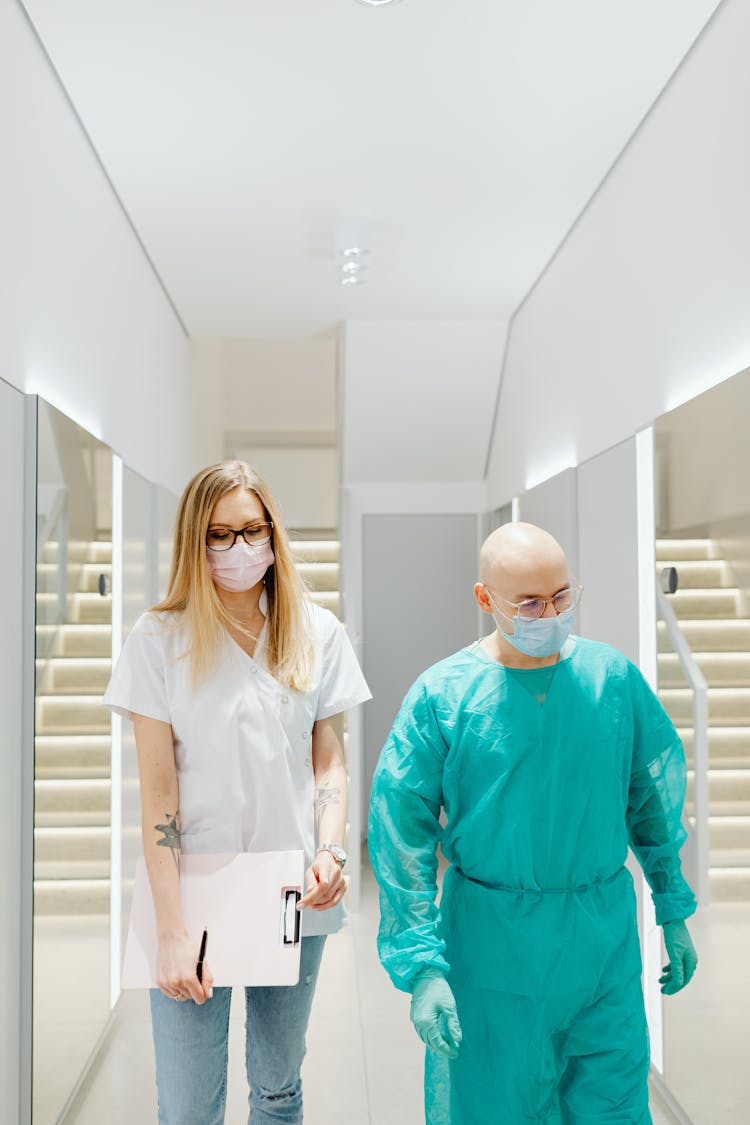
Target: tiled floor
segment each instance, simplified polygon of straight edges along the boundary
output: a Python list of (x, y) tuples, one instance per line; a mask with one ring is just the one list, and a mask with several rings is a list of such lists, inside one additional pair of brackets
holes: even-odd
[[(408, 997), (393, 990), (377, 960), (374, 941), (378, 908), (370, 874), (364, 880), (363, 907), (347, 929), (329, 940), (317, 992), (309, 1036), (309, 1049), (304, 1069), (307, 1125), (419, 1125), (422, 1120), (422, 1048), (408, 1020)], [(737, 1004), (732, 980), (750, 1001), (750, 981), (740, 952), (744, 942), (746, 962), (750, 913), (728, 909), (720, 918), (723, 937), (700, 919), (693, 928), (701, 956), (701, 988), (695, 982), (667, 1008), (667, 1075), (690, 1111), (694, 1125), (736, 1125), (750, 1119), (750, 1084), (746, 1065), (739, 1065), (739, 1056), (747, 1042), (747, 1005)], [(156, 1120), (151, 1033), (147, 997), (141, 993), (127, 993), (121, 999), (112, 1036), (69, 1120), (70, 1125), (145, 1125)], [(243, 1061), (243, 1015), (240, 1003), (233, 1003), (230, 1036), (230, 1063), (227, 1125), (247, 1125), (247, 1108)], [(654, 1125), (671, 1125), (675, 1120), (653, 1100)], [(728, 1036), (706, 1035), (706, 1018), (717, 1028), (726, 1028)], [(719, 1009), (733, 1013), (730, 1019), (719, 1017)], [(725, 1097), (718, 1084), (726, 1081)]]
[(695, 1125), (739, 1125), (750, 1121), (750, 1069), (748, 1065), (748, 1045), (750, 1041), (750, 905), (715, 903), (708, 911), (702, 910), (687, 922), (699, 955), (699, 966), (693, 981), (684, 991), (666, 1000), (664, 1006), (665, 1076), (670, 1089)]

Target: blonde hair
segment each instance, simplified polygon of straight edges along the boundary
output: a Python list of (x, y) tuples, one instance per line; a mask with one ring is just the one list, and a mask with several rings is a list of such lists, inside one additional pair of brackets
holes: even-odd
[(254, 636), (225, 608), (217, 593), (206, 559), (206, 536), (213, 510), (220, 497), (238, 488), (254, 492), (272, 525), (272, 544), (274, 559), (264, 578), (267, 599), (266, 622), (267, 633), (266, 656), (269, 669), (275, 677), (293, 690), (303, 692), (310, 689), (313, 669), (313, 657), (308, 590), (294, 563), (287, 534), (277, 505), (264, 481), (254, 469), (242, 461), (226, 461), (209, 467), (196, 474), (184, 489), (177, 512), (171, 572), (167, 596), (153, 608), (153, 612), (180, 612), (192, 638), (189, 653), (195, 682), (209, 673), (217, 658), (224, 630), (230, 627), (248, 636)]

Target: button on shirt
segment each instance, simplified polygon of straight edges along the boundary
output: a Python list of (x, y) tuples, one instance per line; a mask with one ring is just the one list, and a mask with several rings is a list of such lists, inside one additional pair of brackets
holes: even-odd
[[(251, 658), (227, 633), (211, 675), (194, 685), (188, 652), (191, 640), (179, 613), (143, 614), (126, 640), (104, 697), (104, 705), (126, 718), (139, 714), (172, 724), (179, 789), (182, 851), (211, 853), (303, 849), (307, 866), (314, 856), (314, 775), (311, 766), (310, 742), (313, 724), (372, 698), (343, 626), (331, 612), (309, 602), (315, 659), (311, 690), (302, 694), (275, 680), (266, 664), (265, 625)], [(341, 926), (341, 906), (323, 912), (303, 911), (303, 935), (333, 932)]]

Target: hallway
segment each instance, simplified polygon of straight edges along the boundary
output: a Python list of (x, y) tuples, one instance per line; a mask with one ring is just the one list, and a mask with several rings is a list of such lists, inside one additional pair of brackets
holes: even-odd
[[(418, 1125), (422, 1120), (422, 1047), (409, 1022), (409, 997), (393, 989), (378, 962), (375, 946), (378, 913), (376, 887), (368, 866), (364, 870), (362, 911), (351, 918), (351, 924), (328, 941), (311, 1022), (308, 1052), (303, 1073), (306, 1121), (311, 1125)], [(67, 1125), (130, 1125), (157, 1121), (150, 1020), (146, 993), (136, 992), (122, 995), (109, 1041), (96, 1068), (82, 1088)], [(242, 1051), (243, 1035), (243, 1007), (234, 1000), (232, 1009), (226, 1125), (246, 1125), (246, 1089)], [(695, 1120), (711, 1121), (711, 1125), (737, 1125), (737, 1117), (717, 1106), (716, 1112)], [(654, 1125), (672, 1125), (676, 1121), (651, 1093)], [(690, 1003), (691, 993), (685, 993), (685, 1002)]]

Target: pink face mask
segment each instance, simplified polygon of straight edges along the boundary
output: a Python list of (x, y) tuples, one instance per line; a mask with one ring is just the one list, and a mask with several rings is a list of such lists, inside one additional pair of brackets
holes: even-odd
[(249, 590), (261, 580), (274, 560), (274, 556), (270, 542), (252, 547), (240, 538), (230, 550), (219, 552), (207, 550), (208, 565), (214, 582), (223, 589), (233, 592), (243, 592)]

